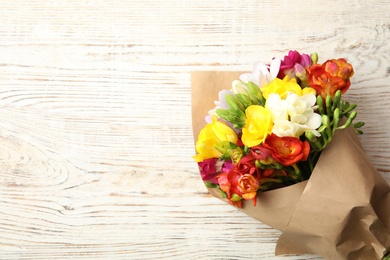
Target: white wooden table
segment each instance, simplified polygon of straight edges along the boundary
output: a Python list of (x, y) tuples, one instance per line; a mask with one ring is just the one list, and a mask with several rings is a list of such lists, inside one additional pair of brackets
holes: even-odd
[(275, 244), (280, 233), (208, 195), (191, 157), (194, 153), (191, 122), (190, 72), (194, 70), (250, 70), (257, 60), (267, 61), (276, 56), (282, 58), (291, 48), (305, 53), (318, 52), (321, 61), (331, 58), (345, 57), (355, 66), (355, 75), (347, 97), (351, 102), (358, 102), (359, 119), (367, 122), (361, 140), (367, 153), (380, 173), (390, 182), (390, 64), (390, 1), (359, 0), (355, 1), (280, 1), (194, 0), (190, 1), (120, 0), (109, 1), (97, 0), (13, 0), (0, 3), (0, 259), (286, 259), (320, 259), (314, 256), (274, 257)]

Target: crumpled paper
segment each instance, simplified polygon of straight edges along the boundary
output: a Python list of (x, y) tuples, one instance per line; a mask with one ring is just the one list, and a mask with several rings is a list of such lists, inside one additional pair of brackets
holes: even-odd
[[(390, 247), (390, 186), (371, 164), (364, 152), (353, 127), (337, 131), (330, 145), (323, 151), (309, 180), (287, 187), (264, 192), (258, 196), (257, 204), (255, 208), (251, 201), (245, 201), (241, 210), (248, 215), (274, 228), (283, 231), (277, 243), (275, 254), (316, 254), (332, 260), (345, 259), (365, 259), (369, 260), (381, 259)], [(218, 97), (218, 92), (223, 89), (230, 89), (232, 81), (238, 78), (242, 72), (200, 71), (191, 73), (192, 97), (192, 113), (194, 137), (195, 143), (201, 129), (206, 125), (204, 119), (209, 110), (215, 107), (214, 102)], [(224, 201), (218, 189), (208, 188), (210, 194)]]

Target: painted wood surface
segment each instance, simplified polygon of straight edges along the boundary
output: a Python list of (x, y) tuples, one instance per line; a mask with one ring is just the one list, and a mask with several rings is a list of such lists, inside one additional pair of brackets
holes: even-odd
[(358, 104), (358, 118), (367, 122), (361, 140), (368, 155), (379, 172), (390, 182), (390, 64), (390, 1), (359, 0), (351, 1), (280, 1), (194, 0), (190, 1), (168, 0), (113, 1), (91, 0), (13, 0), (0, 3), (0, 254), (2, 259), (320, 259), (314, 256), (274, 257), (274, 248), (280, 232), (254, 220), (209, 195), (198, 174), (197, 167), (191, 157), (194, 153), (191, 120), (190, 72), (196, 70), (231, 70), (250, 71), (257, 60), (269, 61), (273, 56), (281, 57), (292, 48), (305, 53), (318, 52), (321, 60), (344, 56), (355, 66), (355, 73), (347, 99)]

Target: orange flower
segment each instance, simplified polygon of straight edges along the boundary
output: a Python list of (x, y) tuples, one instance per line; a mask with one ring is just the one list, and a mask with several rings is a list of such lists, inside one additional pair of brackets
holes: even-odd
[(253, 204), (256, 205), (257, 191), (259, 189), (260, 183), (259, 185), (260, 170), (256, 168), (255, 163), (255, 159), (251, 155), (247, 155), (241, 159), (240, 163), (228, 172), (219, 174), (217, 178), (220, 189), (226, 193), (228, 201), (232, 204), (236, 206), (241, 207), (242, 199), (248, 200), (252, 199)]
[[(256, 197), (256, 193), (259, 188), (259, 182), (253, 175), (247, 174), (243, 174), (238, 180), (238, 186), (242, 197), (247, 200), (252, 199)], [(256, 202), (257, 201), (254, 201), (254, 206)]]
[(302, 142), (300, 139), (293, 137), (285, 136), (287, 137), (279, 137), (273, 134), (268, 137), (263, 145), (264, 146), (272, 150), (274, 159), (284, 166), (290, 166), (298, 162), (307, 160), (308, 155), (310, 151), (310, 144), (306, 141)]
[(316, 64), (308, 68), (307, 69), (308, 83), (312, 88), (316, 90), (317, 94), (322, 96), (324, 99), (328, 95), (334, 96), (337, 90), (341, 90), (342, 93), (345, 93), (348, 89), (350, 85), (350, 79), (354, 73), (352, 65), (348, 63), (345, 59), (339, 58), (341, 59), (335, 59), (329, 60), (322, 64), (323, 65)]

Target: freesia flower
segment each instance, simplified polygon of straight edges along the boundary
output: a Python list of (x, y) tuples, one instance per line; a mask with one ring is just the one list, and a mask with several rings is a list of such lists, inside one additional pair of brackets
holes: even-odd
[(341, 93), (345, 93), (348, 89), (350, 85), (350, 79), (354, 73), (351, 63), (350, 65), (344, 58), (337, 59), (329, 60), (322, 64), (323, 65), (316, 64), (308, 68), (307, 69), (308, 84), (314, 89), (316, 90), (317, 94), (322, 96), (325, 99), (327, 95), (334, 96), (337, 90), (341, 90)]
[(235, 94), (247, 94), (248, 90), (247, 84), (239, 80), (234, 80), (232, 83), (232, 92)]
[(216, 158), (209, 158), (211, 159), (206, 159), (201, 162), (198, 162), (199, 167), (200, 169), (200, 173), (203, 181), (210, 181), (215, 184), (219, 184), (216, 178), (221, 172), (229, 172), (232, 168), (233, 170), (233, 165), (231, 161), (226, 161), (220, 160)]
[(271, 61), (271, 65), (267, 65), (261, 62), (256, 63), (252, 72), (243, 74), (239, 77), (240, 80), (245, 83), (251, 82), (254, 83), (261, 88), (272, 81), (272, 80), (276, 78), (279, 72), (281, 61), (280, 59), (275, 58)]
[(255, 146), (251, 148), (251, 154), (256, 160), (265, 165), (269, 165), (274, 164), (275, 160), (274, 159), (272, 156), (272, 150), (268, 148), (261, 145), (259, 146)]
[(316, 96), (313, 94), (308, 94), (300, 96), (294, 93), (289, 93), (286, 99), (284, 100), (277, 94), (274, 93), (269, 95), (265, 107), (270, 111), (274, 125), (272, 131), (275, 134), (279, 136), (290, 136), (299, 138), (301, 135), (307, 131), (311, 131), (315, 136), (321, 136), (317, 130), (321, 124), (321, 115), (315, 113), (314, 108), (315, 110)]
[(305, 74), (302, 69), (308, 67), (312, 65), (312, 61), (310, 55), (306, 54), (300, 54), (298, 51), (294, 50), (295, 51), (290, 50), (288, 54), (284, 58), (281, 62), (280, 69), (278, 76), (280, 78), (284, 78), (287, 74), (291, 79), (298, 75), (298, 78), (303, 77), (304, 77), (303, 73)]
[(222, 153), (215, 148), (215, 146), (222, 142), (227, 141), (231, 143), (236, 144), (238, 140), (237, 133), (236, 135), (235, 131), (223, 122), (219, 121), (216, 116), (213, 116), (212, 123), (205, 126), (200, 132), (196, 146), (197, 155), (193, 157), (195, 161), (200, 162), (205, 159), (214, 158), (218, 158), (222, 156)]
[(300, 161), (306, 161), (310, 150), (310, 144), (306, 141), (303, 142), (298, 138), (288, 136), (284, 137), (279, 137), (275, 134), (271, 134), (265, 141), (263, 145), (273, 151), (273, 157), (280, 163), (284, 166), (290, 166)]
[(309, 93), (314, 92), (316, 91), (310, 88), (306, 88), (302, 89), (300, 85), (297, 82), (295, 78), (291, 78), (287, 75), (283, 80), (276, 78), (266, 85), (261, 89), (264, 98), (268, 99), (268, 96), (272, 93), (280, 94), (279, 95), (280, 97), (284, 99), (288, 96), (286, 95), (291, 92), (296, 94), (300, 96)]
[(228, 172), (219, 174), (217, 178), (220, 189), (226, 193), (228, 201), (232, 204), (237, 206), (241, 206), (241, 200), (244, 199), (248, 200), (253, 198), (253, 203), (256, 204), (256, 193), (259, 188), (259, 182), (260, 170), (256, 168), (255, 159), (250, 155), (246, 155), (241, 161), (241, 162)]
[(235, 167), (238, 171), (242, 173), (255, 174), (255, 173), (258, 174), (258, 170), (259, 170), (256, 166), (255, 162), (255, 158), (250, 154), (248, 154), (240, 160), (240, 161)]
[(203, 181), (211, 181), (216, 184), (218, 183), (216, 179), (216, 177), (220, 172), (222, 167), (223, 161), (220, 160), (216, 158), (209, 158), (211, 159), (206, 159), (201, 162), (198, 162), (199, 167), (200, 169), (200, 173)]
[(264, 141), (266, 137), (270, 134), (272, 130), (273, 124), (270, 111), (262, 106), (256, 105), (250, 105), (245, 111), (246, 118), (244, 127), (242, 129), (242, 141), (246, 146), (251, 147), (258, 145)]
[(222, 166), (221, 168), (221, 172), (229, 172), (234, 167), (232, 161), (225, 161)]
[(256, 193), (259, 188), (259, 182), (253, 175), (247, 174), (243, 174), (238, 180), (238, 189), (239, 189), (241, 193), (241, 197), (242, 197), (247, 200), (255, 198), (257, 194)]

